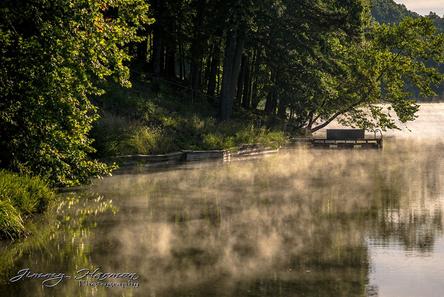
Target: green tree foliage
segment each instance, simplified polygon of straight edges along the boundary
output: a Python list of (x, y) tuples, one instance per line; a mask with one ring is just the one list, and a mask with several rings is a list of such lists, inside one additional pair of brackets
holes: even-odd
[[(310, 108), (314, 100), (328, 96), (330, 91), (325, 82), (326, 77), (324, 73), (332, 68), (333, 61), (326, 49), (326, 45), (329, 38), (338, 34), (349, 40), (357, 38), (362, 34), (362, 26), (367, 7), (363, 1), (329, 1), (325, 3), (319, 2), (310, 2), (311, 7), (294, 1), (285, 1), (281, 12), (274, 17), (274, 22), (266, 36), (270, 36), (268, 41), (264, 45), (264, 61), (270, 77), (269, 84), (263, 89), (266, 94), (265, 113), (275, 115), (284, 120), (297, 117), (297, 121), (302, 121), (309, 116), (307, 112)], [(308, 10), (307, 16), (303, 18), (299, 17), (305, 14)]]
[(128, 69), (125, 64), (130, 58), (126, 51), (127, 43), (142, 41), (137, 32), (141, 25), (150, 21), (147, 16), (148, 5), (142, 0), (56, 0), (52, 1), (40, 0), (29, 1), (19, 0), (2, 1), (0, 8), (0, 97), (0, 136), (1, 166), (25, 173), (44, 176), (54, 184), (71, 186), (86, 181), (91, 177), (109, 173), (109, 167), (88, 157), (94, 150), (91, 145), (92, 140), (87, 137), (92, 124), (97, 118), (97, 111), (88, 98), (104, 93), (99, 87), (106, 78), (112, 77), (124, 86), (130, 86)]
[[(372, 0), (372, 15), (379, 23), (390, 24), (394, 24), (398, 23), (407, 17), (420, 18), (421, 16), (414, 12), (408, 10), (405, 6), (400, 4), (396, 4), (393, 0)], [(444, 17), (439, 17), (435, 12), (431, 12), (425, 17), (433, 21), (439, 32), (444, 32)], [(434, 88), (439, 97), (444, 98), (444, 81), (441, 85)], [(441, 73), (444, 73), (444, 64), (439, 65)], [(419, 93), (416, 89), (416, 97), (419, 97)], [(411, 84), (408, 88), (415, 89)], [(432, 61), (429, 61), (429, 63), (436, 63)]]
[[(343, 124), (371, 129), (378, 127), (383, 129), (396, 127), (393, 115), (397, 116), (401, 122), (414, 120), (418, 107), (414, 98), (415, 94), (408, 86), (413, 86), (420, 91), (421, 96), (431, 96), (435, 95), (433, 87), (440, 83), (444, 78), (436, 64), (431, 64), (427, 61), (444, 62), (444, 34), (438, 33), (431, 19), (425, 18), (414, 19), (408, 18), (396, 25), (372, 24), (362, 39), (349, 42), (342, 42), (340, 38), (333, 38), (329, 40), (331, 53), (336, 61), (336, 72), (332, 75), (325, 73), (330, 86), (334, 91), (328, 96), (316, 101), (316, 108), (309, 112), (312, 118), (308, 122), (306, 128), (311, 131), (315, 131), (326, 126), (330, 122), (338, 118)], [(387, 106), (380, 106), (383, 102)]]

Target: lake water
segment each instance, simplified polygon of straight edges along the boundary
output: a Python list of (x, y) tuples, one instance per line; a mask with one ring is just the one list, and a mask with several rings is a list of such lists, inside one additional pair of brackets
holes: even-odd
[[(411, 131), (390, 132), (383, 150), (318, 150), (292, 149), (269, 157), (225, 163), (196, 163), (152, 170), (137, 169), (98, 181), (93, 185), (72, 193), (65, 193), (46, 215), (30, 224), (32, 233), (27, 239), (12, 243), (4, 243), (0, 248), (0, 296), (150, 296), (154, 297), (261, 296), (319, 296), (444, 297), (444, 104), (424, 104), (417, 122), (409, 125)], [(42, 286), (43, 279), (22, 279), (14, 283), (7, 281), (25, 267), (36, 273), (62, 273), (71, 276), (52, 288)], [(137, 273), (138, 279), (130, 279), (129, 274), (103, 280), (98, 287), (93, 275), (75, 281), (81, 269), (113, 273)], [(103, 287), (103, 283), (124, 284), (128, 287)]]

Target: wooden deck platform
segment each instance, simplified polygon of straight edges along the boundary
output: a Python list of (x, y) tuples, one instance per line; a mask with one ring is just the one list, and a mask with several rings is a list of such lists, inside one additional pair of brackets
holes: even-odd
[(311, 139), (311, 143), (314, 148), (327, 148), (350, 149), (382, 149), (383, 145), (383, 140), (382, 133), (380, 130), (380, 137), (377, 137), (377, 132), (374, 133), (374, 137), (370, 138), (365, 136), (365, 130), (361, 129), (327, 129), (327, 136), (325, 139), (315, 138)]

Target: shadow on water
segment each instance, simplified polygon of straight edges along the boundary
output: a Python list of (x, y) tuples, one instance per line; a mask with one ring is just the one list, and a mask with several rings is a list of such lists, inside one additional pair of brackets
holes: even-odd
[[(35, 223), (33, 235), (22, 242), (14, 243), (0, 249), (3, 284), (0, 288), (3, 296), (260, 296), (378, 296), (378, 284), (371, 283), (372, 260), (369, 251), (374, 245), (427, 256), (435, 252), (436, 241), (443, 236), (442, 201), (444, 197), (443, 171), (444, 165), (444, 144), (390, 140), (383, 151), (296, 150), (262, 159), (222, 164), (189, 164), (167, 170), (122, 174), (99, 181), (82, 192), (62, 197), (49, 224)], [(80, 287), (74, 280), (67, 280), (55, 288), (42, 288), (40, 280), (26, 280), (9, 285), (6, 280), (25, 266), (34, 271), (75, 273), (78, 269), (99, 267), (103, 272), (136, 272), (139, 276), (140, 289)]]

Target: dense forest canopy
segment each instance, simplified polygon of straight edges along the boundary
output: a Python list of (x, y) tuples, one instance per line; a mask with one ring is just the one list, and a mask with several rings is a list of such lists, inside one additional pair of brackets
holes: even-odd
[[(42, 175), (61, 185), (73, 185), (86, 181), (89, 177), (108, 173), (109, 167), (88, 158), (94, 150), (89, 134), (92, 124), (97, 118), (97, 107), (91, 103), (91, 97), (103, 94), (102, 85), (111, 78), (125, 87), (130, 87), (130, 71), (134, 77), (142, 74), (150, 79), (151, 87), (164, 83), (174, 84), (178, 88), (191, 89), (193, 97), (204, 98), (218, 110), (218, 121), (225, 122), (235, 117), (241, 120), (245, 114), (254, 114), (262, 125), (284, 124), (287, 132), (315, 132), (336, 119), (347, 125), (367, 128), (395, 128), (394, 113), (404, 122), (414, 119), (417, 106), (414, 100), (415, 92), (423, 96), (435, 96), (434, 87), (444, 79), (437, 66), (444, 61), (444, 35), (437, 32), (435, 24), (439, 18), (411, 16), (401, 20), (402, 10), (390, 1), (346, 0), (120, 0), (101, 0), (13, 1), (1, 2), (0, 46), (2, 51), (0, 88), (2, 99), (0, 104), (1, 166), (18, 171)], [(372, 10), (376, 18), (389, 24), (378, 24), (371, 16)], [(400, 13), (385, 8), (385, 4), (394, 6)], [(377, 103), (385, 103), (390, 107), (384, 110)]]

